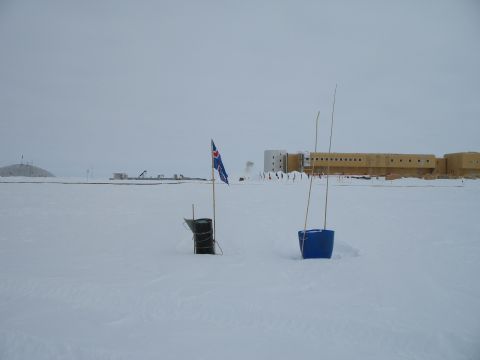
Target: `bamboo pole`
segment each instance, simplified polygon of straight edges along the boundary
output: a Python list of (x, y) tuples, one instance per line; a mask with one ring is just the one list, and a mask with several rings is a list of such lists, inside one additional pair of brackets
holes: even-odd
[(336, 98), (337, 84), (336, 84), (334, 93), (332, 110), (331, 119), (330, 139), (329, 142), (329, 151), (328, 153), (329, 155), (327, 163), (327, 174), (326, 191), (325, 200), (324, 221), (324, 230), (326, 229), (327, 219), (328, 200), (329, 186), (329, 180), (330, 162), (330, 158), (332, 142), (333, 131), (334, 117), (335, 104)]
[[(315, 156), (312, 160), (312, 169), (310, 179), (308, 198), (305, 219), (303, 237), (301, 249), (302, 256), (303, 258), (303, 252), (304, 244), (306, 236), (306, 231), (308, 215), (310, 202), (312, 185), (314, 173), (315, 161)], [(316, 119), (315, 146), (314, 155), (317, 151), (318, 135), (318, 123), (320, 112), (318, 110)]]
[[(194, 204), (192, 204), (192, 217), (193, 225), (194, 239), (195, 241), (195, 215)], [(196, 245), (194, 240), (193, 244), (194, 242), (194, 254), (196, 254)]]
[(210, 154), (211, 152), (212, 170), (212, 184), (213, 204), (213, 237), (214, 247), (215, 249), (215, 245), (216, 239), (215, 240), (216, 231), (215, 226), (216, 214), (215, 195), (215, 182), (214, 165), (213, 146), (213, 140), (212, 142), (211, 149)]

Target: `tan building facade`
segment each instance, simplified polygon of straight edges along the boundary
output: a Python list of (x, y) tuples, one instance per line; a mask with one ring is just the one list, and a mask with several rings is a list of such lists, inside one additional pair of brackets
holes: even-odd
[[(437, 158), (431, 154), (397, 154), (375, 153), (324, 153), (320, 152), (312, 153), (284, 153), (282, 162), (278, 162), (279, 166), (271, 169), (275, 171), (291, 172), (295, 171), (319, 174), (358, 175), (370, 176), (403, 177), (430, 178), (461, 177), (480, 177), (480, 152), (472, 152), (447, 154), (442, 158)], [(265, 160), (271, 166), (271, 159), (266, 156)]]
[(479, 177), (480, 171), (480, 153), (476, 152), (465, 152), (461, 153), (456, 153), (446, 154), (444, 157), (446, 161), (446, 173), (448, 176), (459, 177)]
[(423, 177), (434, 172), (436, 165), (436, 160), (434, 155), (407, 154), (376, 154), (346, 153), (310, 153), (310, 156), (305, 157), (303, 172), (312, 173), (312, 167), (314, 173), (321, 174), (358, 175), (381, 176), (396, 175), (403, 177)]

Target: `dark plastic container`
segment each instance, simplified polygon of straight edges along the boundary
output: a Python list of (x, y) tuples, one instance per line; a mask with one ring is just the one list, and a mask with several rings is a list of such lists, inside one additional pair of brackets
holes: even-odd
[(305, 241), (304, 238), (304, 231), (299, 231), (298, 234), (300, 249), (302, 253), (302, 257), (305, 259), (314, 258), (326, 258), (330, 259), (332, 255), (333, 251), (334, 243), (334, 231), (331, 230), (314, 229), (310, 230), (306, 230), (305, 235)]
[(192, 231), (194, 235), (195, 250), (195, 254), (215, 254), (215, 245), (213, 237), (212, 219), (207, 218), (194, 219), (196, 220), (184, 219)]

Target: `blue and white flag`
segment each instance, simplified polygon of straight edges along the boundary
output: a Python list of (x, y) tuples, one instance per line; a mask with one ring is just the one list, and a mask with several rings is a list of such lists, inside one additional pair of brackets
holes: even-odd
[(222, 161), (220, 154), (215, 145), (213, 141), (214, 140), (211, 140), (211, 144), (213, 161), (213, 165), (214, 167), (218, 172), (221, 180), (227, 184), (229, 184), (228, 181), (228, 174), (227, 174), (223, 164)]

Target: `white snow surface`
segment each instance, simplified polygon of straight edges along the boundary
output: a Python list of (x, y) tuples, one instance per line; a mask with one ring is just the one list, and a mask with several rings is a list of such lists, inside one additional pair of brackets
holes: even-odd
[[(441, 180), (433, 181), (411, 180), (340, 180), (332, 177), (327, 227), (335, 231), (334, 258), (301, 260), (296, 231), (303, 228), (309, 182), (250, 182), (216, 186), (216, 236), (224, 252), (223, 256), (193, 255), (192, 233), (183, 225), (183, 217), (191, 217), (191, 203), (196, 204), (196, 217), (211, 217), (211, 187), (208, 183), (152, 184), (148, 186), (120, 186), (106, 183), (84, 184), (67, 180), (50, 183), (0, 182), (0, 359), (310, 359), (480, 359), (480, 181)], [(315, 180), (308, 228), (323, 227), (324, 180)]]

